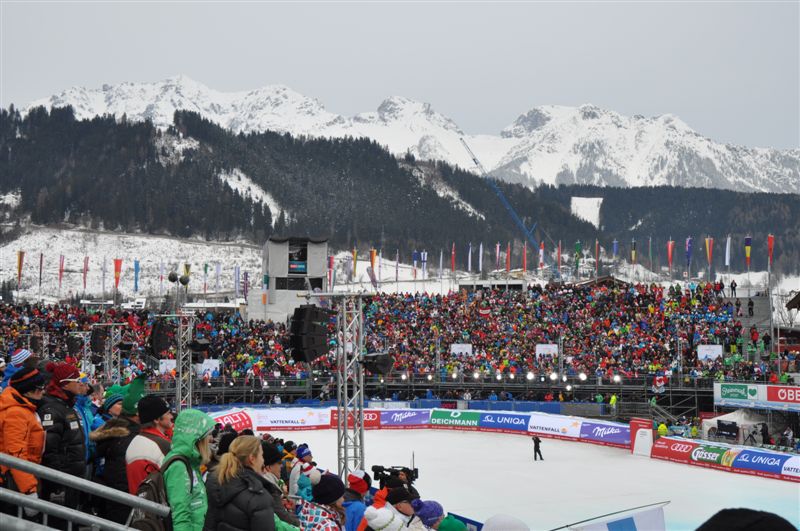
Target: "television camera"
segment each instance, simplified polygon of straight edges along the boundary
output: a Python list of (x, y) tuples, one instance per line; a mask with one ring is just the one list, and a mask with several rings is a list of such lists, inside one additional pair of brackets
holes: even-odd
[[(387, 467), (376, 465), (371, 468), (374, 479), (379, 482), (379, 489), (382, 489), (385, 485), (385, 481), (390, 477), (396, 477), (410, 484), (417, 480), (419, 476), (418, 468), (410, 468), (402, 466), (393, 466)], [(401, 473), (405, 478), (404, 480), (401, 476)]]

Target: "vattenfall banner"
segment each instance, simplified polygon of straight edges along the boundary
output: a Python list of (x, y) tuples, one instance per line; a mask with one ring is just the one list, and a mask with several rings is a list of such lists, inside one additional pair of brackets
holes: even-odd
[(792, 386), (739, 383), (714, 383), (714, 405), (727, 406), (752, 407), (785, 411), (795, 411), (800, 412), (800, 387)]
[(582, 419), (571, 417), (533, 413), (530, 417), (528, 428), (529, 432), (556, 438), (571, 439), (580, 439)]
[(690, 440), (674, 437), (662, 437), (655, 442), (650, 457), (732, 472), (786, 480), (800, 483), (800, 457), (754, 448), (746, 448), (717, 444), (699, 444)]

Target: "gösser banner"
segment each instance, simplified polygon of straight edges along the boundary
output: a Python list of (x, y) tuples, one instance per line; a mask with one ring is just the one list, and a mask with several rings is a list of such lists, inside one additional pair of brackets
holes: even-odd
[(630, 446), (630, 425), (619, 425), (595, 423), (596, 422), (583, 421), (580, 430), (580, 439), (595, 442), (599, 444), (626, 448)]

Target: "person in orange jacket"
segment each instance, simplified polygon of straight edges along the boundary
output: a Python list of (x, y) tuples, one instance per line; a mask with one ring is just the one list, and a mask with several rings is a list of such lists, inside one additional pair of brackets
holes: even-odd
[[(45, 434), (36, 412), (39, 402), (44, 394), (45, 384), (44, 378), (36, 368), (24, 368), (14, 373), (9, 385), (0, 395), (0, 452), (34, 463), (40, 464), (44, 447)], [(5, 476), (11, 480), (9, 485), (3, 484), (2, 486), (30, 496), (38, 496), (38, 481), (32, 474), (12, 469), (11, 474)], [(8, 469), (0, 466), (0, 477), (4, 476)], [(36, 515), (36, 510), (30, 512), (26, 509), (28, 516)]]

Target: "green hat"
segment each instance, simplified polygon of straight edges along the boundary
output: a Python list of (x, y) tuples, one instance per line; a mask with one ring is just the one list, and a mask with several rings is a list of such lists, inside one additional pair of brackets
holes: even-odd
[(147, 378), (145, 374), (140, 374), (139, 376), (126, 386), (126, 392), (122, 404), (122, 413), (129, 416), (137, 415), (138, 411), (137, 407), (139, 401), (145, 394), (145, 383)]

